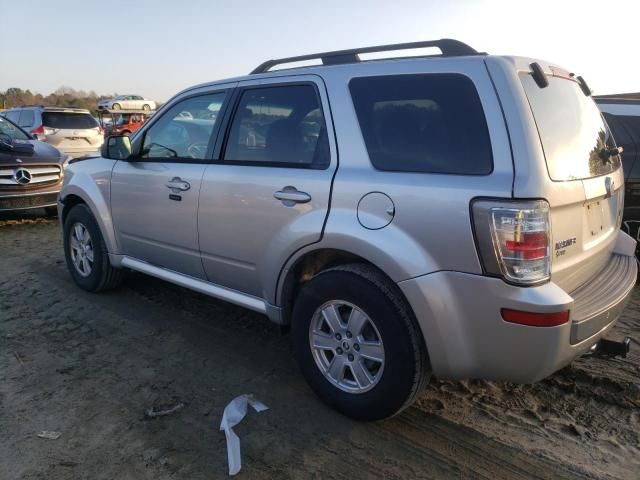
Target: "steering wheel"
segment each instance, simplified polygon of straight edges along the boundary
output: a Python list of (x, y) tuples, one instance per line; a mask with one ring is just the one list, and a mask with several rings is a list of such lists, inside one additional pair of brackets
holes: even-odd
[(205, 157), (208, 146), (208, 142), (195, 142), (187, 147), (187, 152), (191, 158), (202, 159)]

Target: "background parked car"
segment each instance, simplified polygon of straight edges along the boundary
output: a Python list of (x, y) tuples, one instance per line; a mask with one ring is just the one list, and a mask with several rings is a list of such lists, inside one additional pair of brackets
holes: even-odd
[(22, 210), (36, 208), (45, 208), (48, 214), (53, 216), (56, 212), (56, 203), (63, 179), (65, 162), (71, 158), (50, 145), (33, 139), (29, 134), (7, 119), (0, 116), (0, 211)]
[(116, 110), (120, 109), (127, 110), (127, 109), (134, 110), (143, 110), (147, 111), (156, 109), (156, 105), (155, 101), (146, 98), (138, 95), (120, 95), (114, 98), (100, 101), (98, 105), (98, 109), (111, 109)]
[(623, 217), (623, 226), (628, 233), (638, 240), (640, 233), (640, 93), (630, 94), (594, 97), (609, 126), (618, 145), (623, 147), (624, 151), (622, 157), (625, 179), (625, 201)]
[(150, 114), (124, 112), (116, 115), (100, 112), (101, 124), (105, 131), (105, 136), (114, 135), (130, 135), (139, 129), (150, 116)]
[(104, 132), (102, 128), (88, 110), (59, 107), (30, 106), (13, 108), (2, 112), (3, 116), (31, 134), (38, 140), (48, 143), (73, 157), (77, 157), (97, 154), (104, 141)]

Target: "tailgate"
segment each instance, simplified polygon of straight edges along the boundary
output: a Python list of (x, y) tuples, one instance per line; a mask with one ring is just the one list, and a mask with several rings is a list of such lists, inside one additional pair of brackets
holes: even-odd
[(615, 143), (594, 101), (583, 92), (575, 78), (564, 71), (551, 67), (552, 74), (547, 75), (549, 86), (540, 88), (528, 71), (519, 75), (530, 105), (538, 132), (546, 164), (547, 175), (540, 190), (549, 202), (552, 237), (551, 253), (552, 257), (551, 275), (554, 282), (570, 293), (586, 282), (605, 266), (611, 254), (621, 222), (623, 204), (624, 180), (620, 157), (615, 151)]
[(103, 141), (103, 136), (99, 124), (89, 113), (73, 111), (46, 111), (42, 114), (44, 133), (47, 142), (63, 150), (83, 150), (95, 148), (96, 149), (100, 147)]

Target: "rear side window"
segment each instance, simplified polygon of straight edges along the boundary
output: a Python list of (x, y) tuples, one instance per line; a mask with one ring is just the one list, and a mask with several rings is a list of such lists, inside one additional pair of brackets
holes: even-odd
[(29, 127), (34, 125), (35, 119), (34, 112), (31, 110), (23, 110), (20, 114), (18, 124), (21, 127)]
[(229, 133), (224, 158), (225, 162), (253, 165), (322, 169), (327, 168), (330, 162), (328, 140), (325, 122), (317, 93), (313, 85), (289, 85), (248, 89), (243, 92), (234, 116)]
[(491, 173), (493, 166), (490, 139), (484, 113), (475, 87), (468, 77), (458, 74), (417, 74), (353, 78), (349, 85), (357, 116), (370, 159), (376, 169), (388, 171), (472, 175), (485, 175)]
[(43, 112), (42, 115), (43, 121), (43, 125), (50, 128), (65, 129), (90, 129), (98, 127), (98, 124), (94, 118), (87, 113), (61, 112)]

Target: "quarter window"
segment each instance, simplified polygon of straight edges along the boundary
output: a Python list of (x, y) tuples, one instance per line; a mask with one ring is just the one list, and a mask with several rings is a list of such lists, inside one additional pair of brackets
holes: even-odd
[(376, 169), (389, 171), (473, 175), (485, 175), (491, 172), (493, 167), (490, 140), (485, 117), (476, 89), (468, 77), (458, 74), (417, 74), (353, 78), (349, 85), (355, 109), (370, 160)]
[(154, 124), (146, 132), (140, 157), (146, 159), (164, 159), (171, 158), (188, 160), (192, 159), (199, 160), (205, 159), (213, 131), (218, 119), (219, 113), (225, 97), (224, 92), (194, 97), (179, 102), (172, 107)]
[(28, 127), (33, 126), (35, 120), (34, 116), (34, 112), (31, 110), (23, 110), (20, 114), (18, 125), (21, 127)]
[(326, 126), (316, 90), (312, 85), (289, 85), (258, 88), (245, 90), (242, 94), (231, 125), (224, 157), (224, 162), (252, 165), (268, 165), (284, 167), (326, 169), (330, 162), (330, 158)]

